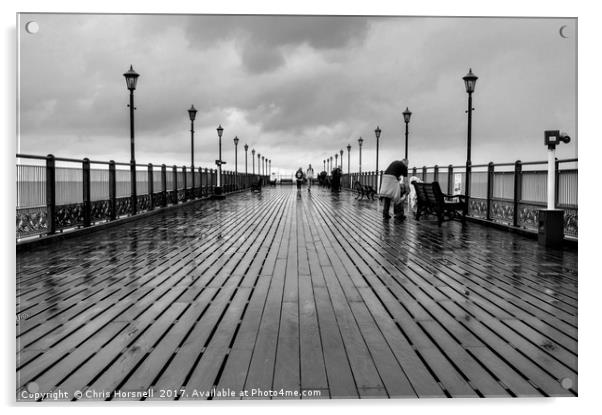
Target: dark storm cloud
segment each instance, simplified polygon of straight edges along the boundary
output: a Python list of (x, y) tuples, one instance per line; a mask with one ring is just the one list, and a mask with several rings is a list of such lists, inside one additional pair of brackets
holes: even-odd
[(241, 51), (242, 65), (252, 74), (275, 70), (285, 63), (284, 54), (284, 49), (305, 44), (312, 48), (319, 50), (325, 50), (341, 48), (355, 42), (360, 42), (366, 36), (369, 26), (369, 18), (363, 17), (348, 17), (344, 19), (331, 16), (313, 16), (309, 17), (297, 16), (194, 16), (185, 20), (185, 30), (191, 46), (202, 48), (213, 42), (223, 40), (236, 40)]

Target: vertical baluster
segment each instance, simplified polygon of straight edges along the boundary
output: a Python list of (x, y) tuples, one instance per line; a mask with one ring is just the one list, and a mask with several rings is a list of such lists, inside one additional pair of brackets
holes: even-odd
[(515, 163), (514, 176), (514, 193), (513, 204), (514, 208), (513, 217), (513, 226), (519, 226), (519, 203), (521, 198), (522, 188), (522, 168), (521, 161), (517, 160)]
[(110, 160), (109, 165), (109, 217), (111, 221), (116, 219), (117, 215), (116, 206), (116, 165), (114, 160)]
[(427, 173), (427, 169), (426, 166), (423, 166), (422, 171), (422, 181), (425, 182), (426, 182)]
[(178, 204), (178, 184), (177, 171), (177, 167), (178, 166), (174, 165), (172, 167), (173, 183), (172, 204)]
[(440, 166), (436, 165), (434, 167), (433, 181), (435, 181), (439, 182), (439, 167)]
[(161, 170), (161, 181), (162, 201), (162, 207), (166, 207), (167, 205), (167, 176), (166, 165), (162, 163)]
[(54, 234), (56, 231), (56, 194), (55, 171), (55, 157), (51, 154), (49, 154), (46, 159), (46, 195), (47, 217), (48, 234)]
[(183, 202), (187, 201), (188, 200), (187, 195), (187, 173), (186, 166), (182, 166), (183, 178)]
[(83, 213), (83, 226), (88, 228), (91, 224), (91, 212), (90, 189), (90, 161), (88, 158), (84, 158), (82, 164), (82, 185), (83, 193), (82, 197)]
[(491, 221), (492, 217), (491, 212), (492, 199), (493, 195), (494, 177), (494, 165), (493, 161), (488, 163), (487, 178), (487, 204), (486, 219)]
[(149, 162), (148, 167), (148, 186), (149, 204), (148, 211), (153, 210), (155, 205), (154, 186), (153, 164)]

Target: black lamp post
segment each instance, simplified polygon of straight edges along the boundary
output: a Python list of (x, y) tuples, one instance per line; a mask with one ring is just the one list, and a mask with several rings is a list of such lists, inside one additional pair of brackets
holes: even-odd
[(262, 154), (261, 159), (261, 169), (260, 171), (262, 176), (265, 176), (265, 158)]
[(272, 160), (271, 159), (268, 161), (269, 165), (269, 175), (271, 178), (271, 164)]
[(340, 153), (341, 161), (341, 173), (343, 173), (343, 155), (344, 151), (341, 149), (339, 153)]
[(134, 91), (136, 87), (139, 74), (134, 71), (132, 64), (129, 70), (122, 75), (125, 77), (127, 88), (130, 92), (130, 101), (129, 105), (130, 113), (130, 146), (131, 158), (130, 162), (131, 198), (131, 206), (132, 214), (136, 214), (137, 210), (136, 174), (135, 150), (134, 117), (134, 110), (136, 109), (134, 105)]
[(375, 128), (376, 144), (376, 176), (378, 177), (379, 172), (378, 168), (379, 154), (379, 141), (381, 133), (381, 130), (378, 125), (376, 129)]
[(257, 160), (258, 158), (257, 165), (258, 175), (261, 176), (261, 169), (260, 165), (261, 157), (260, 153), (257, 153)]
[(221, 123), (216, 130), (217, 130), (219, 141), (219, 147), (218, 160), (216, 160), (216, 165), (218, 166), (217, 185), (215, 191), (214, 198), (219, 199), (224, 199), (222, 188), (222, 164), (226, 164), (222, 160), (222, 142), (221, 142), (223, 131)]
[(326, 171), (326, 160), (323, 160), (323, 170)]
[(472, 93), (474, 92), (476, 83), (478, 77), (472, 73), (472, 69), (470, 67), (469, 73), (465, 76), (463, 78), (468, 96), (468, 107), (467, 111), (468, 116), (467, 127), (467, 158), (466, 162), (465, 185), (465, 194), (467, 201), (467, 208), (470, 194), (471, 174), (471, 145), (472, 111)]
[(348, 158), (348, 168), (349, 184), (350, 188), (352, 187), (352, 183), (350, 172), (350, 154), (351, 146), (349, 145), (347, 146)]
[(361, 136), (358, 140), (359, 148), (359, 173), (361, 176), (362, 168), (362, 153), (363, 139)]
[(333, 158), (331, 155), (329, 160), (330, 162), (330, 166), (329, 168), (331, 172), (333, 168)]
[(335, 153), (335, 168), (339, 167), (338, 166), (338, 153)]
[(195, 184), (195, 180), (194, 157), (194, 122), (196, 115), (197, 111), (194, 107), (194, 105), (191, 105), (191, 108), (188, 110), (189, 116), (191, 123), (191, 158), (192, 186), (192, 191), (194, 194)]
[(256, 150), (252, 149), (252, 174), (255, 175), (255, 151)]
[(412, 113), (407, 106), (406, 109), (403, 113), (402, 112), (405, 124), (405, 159), (408, 160), (408, 124), (409, 124)]
[(244, 145), (245, 157), (245, 177), (248, 173), (248, 144), (246, 144)]
[(233, 139), (235, 147), (235, 187), (237, 190), (238, 186), (238, 179), (237, 160), (237, 148), (239, 141), (238, 137), (236, 135), (234, 139)]

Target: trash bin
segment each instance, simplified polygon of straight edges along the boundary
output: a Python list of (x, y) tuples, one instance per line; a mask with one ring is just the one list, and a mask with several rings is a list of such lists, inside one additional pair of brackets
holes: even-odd
[(546, 209), (538, 211), (538, 242), (542, 245), (552, 247), (557, 247), (563, 244), (564, 232), (564, 210), (560, 209)]

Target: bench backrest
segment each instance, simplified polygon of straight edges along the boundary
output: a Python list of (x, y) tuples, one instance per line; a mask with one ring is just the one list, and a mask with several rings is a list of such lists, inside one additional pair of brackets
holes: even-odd
[(444, 197), (438, 182), (424, 183), (412, 182), (416, 191), (417, 196), (419, 203), (426, 204), (434, 207), (440, 205), (444, 203)]

